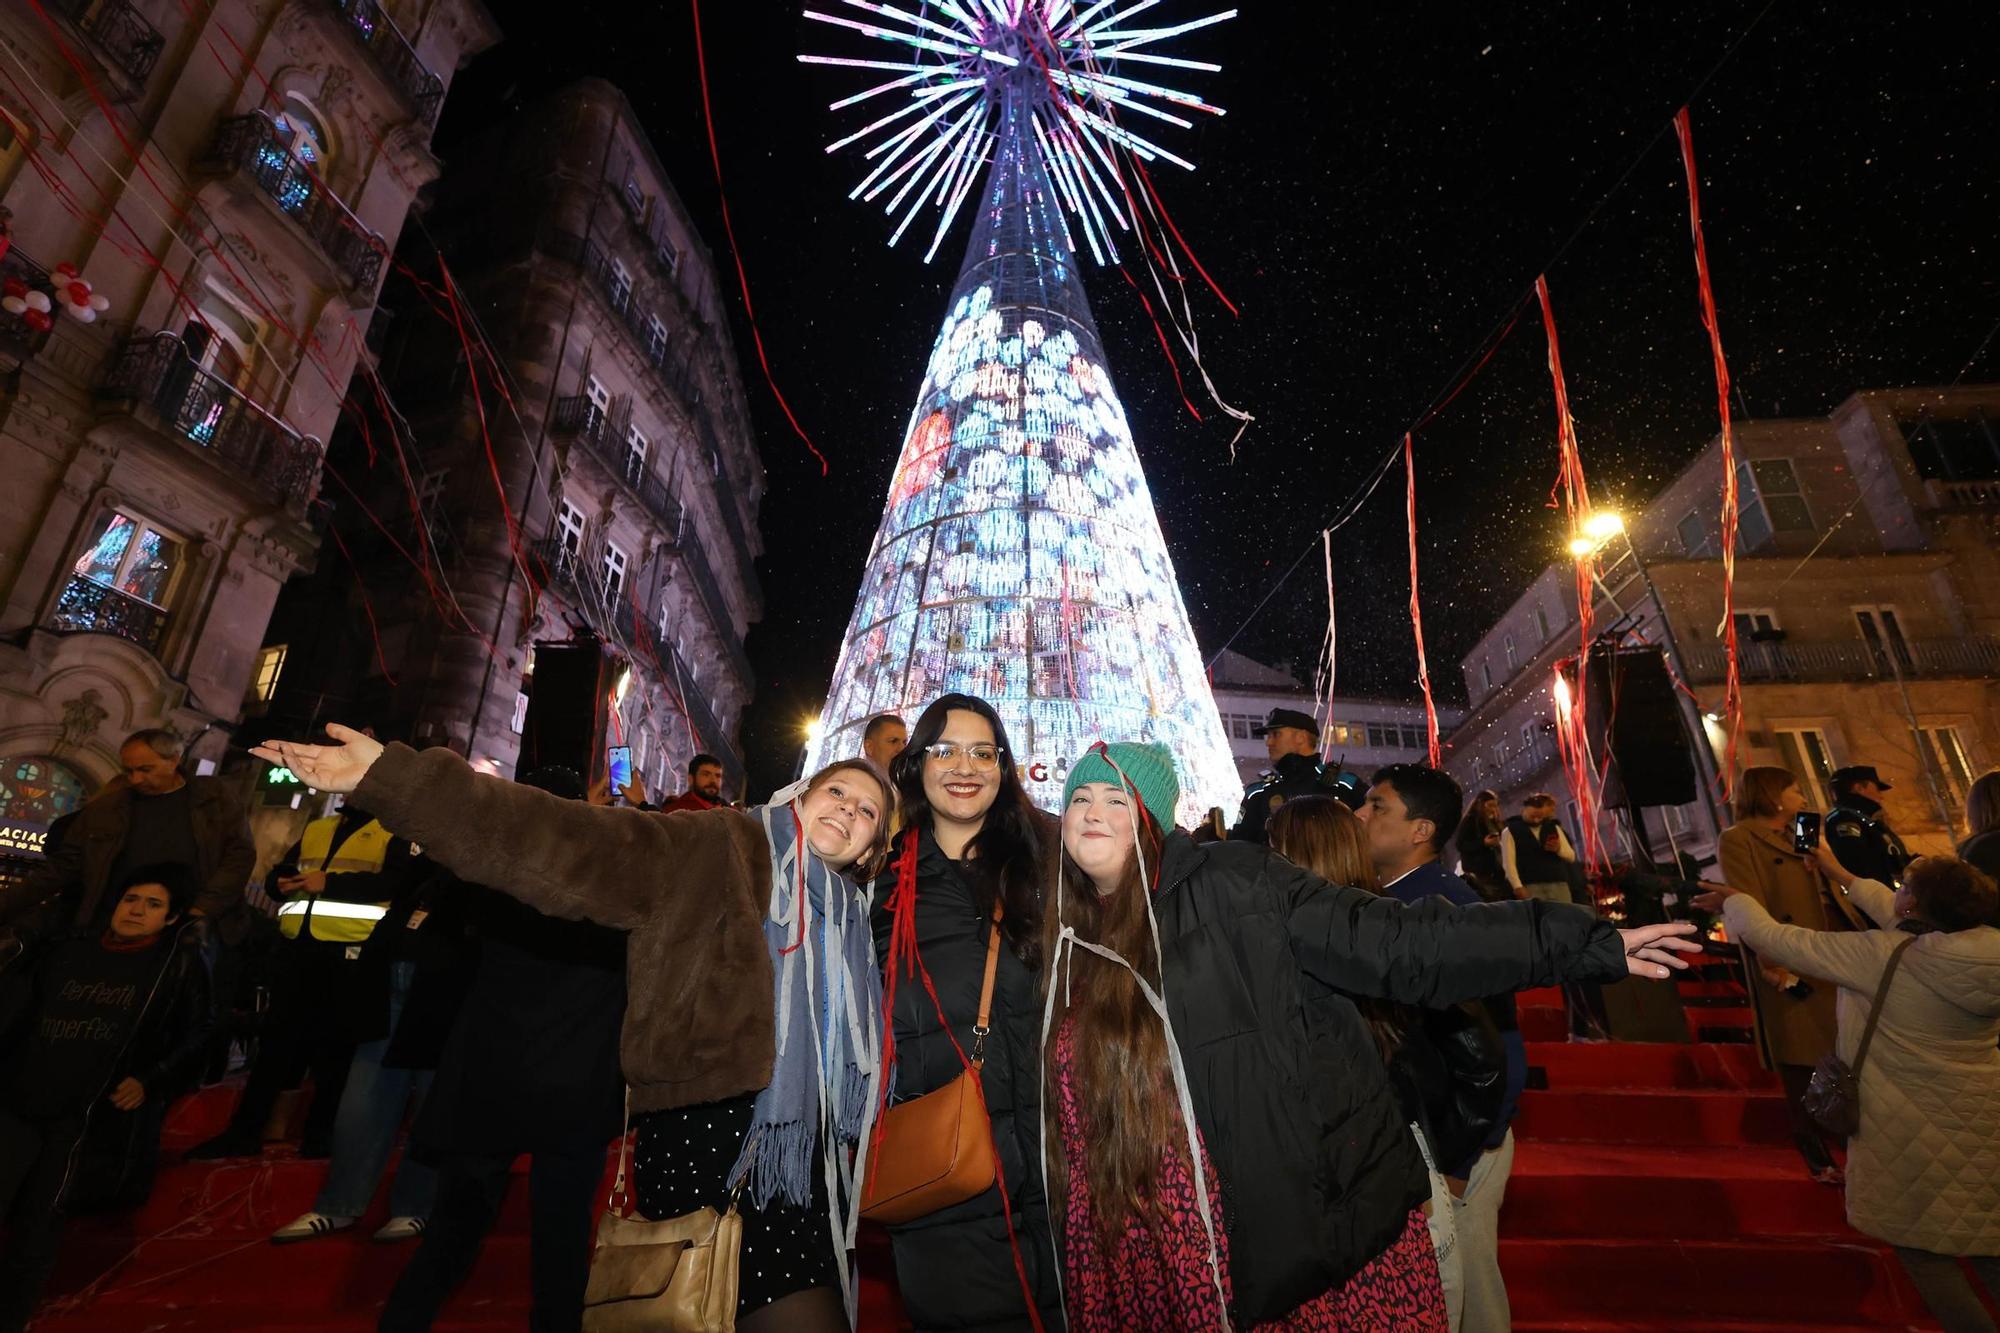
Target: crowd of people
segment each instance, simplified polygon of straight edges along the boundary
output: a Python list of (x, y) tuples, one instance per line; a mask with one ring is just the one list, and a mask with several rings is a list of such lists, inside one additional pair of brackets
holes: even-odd
[[(254, 855), (245, 818), (215, 780), (184, 777), (174, 736), (142, 731), (121, 749), (122, 779), (51, 834), (47, 863), (0, 901), (0, 923), (21, 945), (0, 970), (0, 1333), (30, 1319), (68, 1216), (144, 1199), (172, 1099), (222, 1072), (231, 1040), (258, 1036), (229, 1126), (188, 1155), (209, 1160), (258, 1154), (310, 1080), (299, 1155), (328, 1162), (315, 1205), (270, 1238), (298, 1244), (355, 1228), (386, 1184), (388, 1216), (373, 1237), (412, 1246), (379, 1327), (429, 1329), (468, 1280), (520, 1155), (529, 1156), (532, 1327), (575, 1330), (628, 1294), (592, 1267), (592, 1230), (611, 1146), (629, 1144), (635, 1214), (657, 1220), (733, 1211), (741, 1225), (734, 1326), (752, 1332), (851, 1328), (856, 1314), (855, 1233), (863, 1216), (886, 1218), (902, 1305), (917, 1329), (1507, 1330), (1498, 1234), (1527, 1062), (1512, 1003), (1520, 988), (1667, 977), (1703, 946), (1687, 920), (1621, 928), (1594, 911), (1584, 866), (1545, 793), (1511, 813), (1426, 764), (1396, 764), (1365, 779), (1321, 765), (1315, 718), (1282, 708), (1262, 728), (1273, 762), (1234, 830), (1177, 828), (1176, 758), (1161, 745), (1109, 740), (1070, 760), (1059, 814), (1032, 805), (999, 711), (956, 693), (866, 726), (861, 750), (753, 806), (725, 804), (720, 762), (697, 754), (672, 801), (551, 767), (506, 782), (452, 754), (334, 726), (322, 744), (271, 741), (254, 752), (342, 803), (306, 827), (263, 882), (273, 913), (245, 902)], [(1789, 830), (1803, 799), (1790, 773), (1749, 769), (1704, 897), (1746, 950), (1761, 1053), (1783, 1080), (1807, 1170), (1845, 1187), (1853, 1225), (1891, 1244), (1947, 1329), (1990, 1329), (1960, 1257), (1991, 1291), (2000, 1279), (2000, 943), (1992, 873), (2000, 856), (2000, 772), (1974, 785), (1962, 855), (1910, 858), (1883, 818), (1874, 769), (1843, 770), (1823, 847), (1802, 851)], [(971, 1169), (887, 1209), (879, 1178), (934, 1151), (908, 1110), (969, 1090), (987, 1135)], [(1859, 1069), (1860, 1129), (1836, 1145), (1808, 1113), (1813, 1068), (1835, 1054)]]

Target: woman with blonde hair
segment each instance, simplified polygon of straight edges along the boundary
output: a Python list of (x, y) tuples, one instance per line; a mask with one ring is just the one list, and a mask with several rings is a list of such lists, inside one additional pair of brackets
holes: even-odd
[[(1765, 766), (1746, 769), (1736, 785), (1736, 824), (1721, 834), (1719, 852), (1721, 879), (1752, 898), (1777, 919), (1816, 931), (1863, 929), (1866, 924), (1842, 897), (1838, 897), (1814, 863), (1795, 850), (1791, 829), (1793, 818), (1805, 809), (1805, 796), (1794, 774), (1784, 768)], [(1799, 973), (1745, 945), (1744, 953), (1760, 1058), (1766, 1068), (1778, 1072), (1784, 1088), (1794, 1142), (1814, 1179), (1826, 1184), (1841, 1184), (1842, 1174), (1820, 1130), (1803, 1109), (1802, 1100), (1814, 1066), (1833, 1046), (1836, 1025), (1833, 987), (1823, 979)]]

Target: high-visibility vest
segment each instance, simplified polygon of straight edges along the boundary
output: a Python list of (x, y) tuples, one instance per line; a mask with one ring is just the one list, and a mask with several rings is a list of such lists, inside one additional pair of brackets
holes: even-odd
[(298, 864), (301, 871), (324, 870), (328, 876), (327, 889), (319, 895), (299, 894), (279, 907), (278, 922), (283, 937), (296, 940), (305, 931), (310, 938), (326, 942), (356, 944), (368, 939), (376, 923), (388, 914), (389, 900), (356, 899), (342, 889), (341, 880), (356, 874), (375, 874), (382, 871), (394, 837), (377, 821), (371, 820), (350, 832), (335, 848), (333, 840), (341, 822), (338, 814), (313, 821), (301, 837)]

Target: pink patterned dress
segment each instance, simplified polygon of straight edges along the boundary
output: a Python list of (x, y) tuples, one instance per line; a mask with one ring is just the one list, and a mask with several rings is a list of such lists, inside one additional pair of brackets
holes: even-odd
[[(1113, 1254), (1104, 1250), (1085, 1174), (1077, 1168), (1092, 1141), (1073, 1081), (1072, 1023), (1066, 1021), (1057, 1036), (1058, 1101), (1057, 1120), (1062, 1150), (1070, 1167), (1063, 1208), (1065, 1305), (1071, 1333), (1204, 1333), (1222, 1326), (1224, 1302), (1210, 1272), (1209, 1246), (1191, 1173), (1182, 1155), (1168, 1154), (1157, 1179), (1163, 1221), (1154, 1227), (1131, 1219)], [(1435, 1255), (1422, 1214), (1413, 1210), (1400, 1237), (1344, 1285), (1327, 1292), (1279, 1319), (1256, 1324), (1254, 1333), (1446, 1333), (1448, 1323)], [(1221, 1183), (1204, 1146), (1201, 1153), (1224, 1289), (1229, 1289), (1229, 1255), (1223, 1224)]]

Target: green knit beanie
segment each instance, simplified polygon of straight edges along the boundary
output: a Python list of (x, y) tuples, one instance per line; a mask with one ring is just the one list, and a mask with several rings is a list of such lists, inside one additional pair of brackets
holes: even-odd
[[(1078, 786), (1096, 781), (1119, 786), (1129, 785), (1162, 831), (1175, 828), (1175, 812), (1180, 791), (1171, 750), (1159, 742), (1117, 742), (1095, 745), (1071, 765), (1062, 801), (1066, 808)], [(1122, 782), (1119, 773), (1122, 768), (1126, 780)]]

